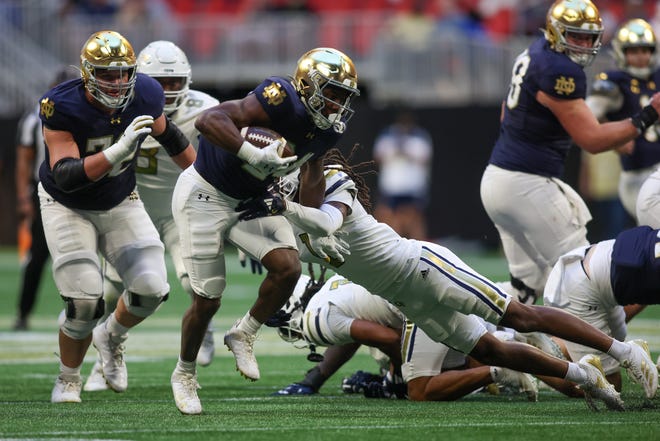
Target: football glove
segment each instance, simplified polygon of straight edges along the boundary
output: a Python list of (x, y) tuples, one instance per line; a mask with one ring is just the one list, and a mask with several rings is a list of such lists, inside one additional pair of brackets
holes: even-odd
[(292, 156), (285, 158), (280, 157), (279, 151), (282, 149), (282, 143), (279, 139), (260, 149), (248, 141), (243, 143), (237, 153), (237, 156), (251, 166), (247, 170), (256, 177), (263, 180), (268, 176), (278, 172), (284, 173), (288, 165), (297, 160), (297, 156)]
[(249, 220), (261, 217), (272, 216), (281, 214), (286, 208), (286, 203), (283, 197), (278, 193), (274, 191), (269, 191), (266, 196), (253, 197), (240, 202), (235, 209), (235, 211), (240, 212), (239, 219), (242, 220)]
[(140, 143), (147, 135), (151, 133), (154, 120), (152, 116), (148, 115), (140, 115), (135, 118), (127, 127), (122, 135), (117, 142), (103, 151), (106, 158), (111, 164), (115, 165), (132, 158), (136, 151)]
[(330, 236), (320, 237), (311, 236), (307, 233), (300, 234), (299, 237), (312, 255), (322, 259), (331, 266), (338, 267), (342, 265), (345, 260), (344, 255), (350, 255), (349, 245), (342, 237), (346, 233), (336, 232)]

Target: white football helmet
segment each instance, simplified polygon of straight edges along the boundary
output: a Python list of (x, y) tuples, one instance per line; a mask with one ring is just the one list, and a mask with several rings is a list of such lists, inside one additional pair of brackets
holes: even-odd
[[(92, 34), (84, 44), (81, 51), (80, 60), (81, 76), (86, 89), (100, 104), (112, 109), (123, 109), (130, 103), (133, 97), (136, 78), (136, 58), (133, 48), (126, 38), (114, 31), (104, 30)], [(121, 81), (115, 80), (121, 77)]]
[(182, 104), (188, 92), (191, 81), (191, 68), (186, 55), (178, 46), (171, 42), (162, 40), (149, 43), (139, 54), (137, 58), (137, 67), (139, 72), (150, 76), (159, 81), (165, 78), (171, 79), (176, 78), (180, 78), (180, 88), (173, 90), (164, 90), (166, 101), (164, 108), (164, 112), (169, 115), (176, 111)]
[(303, 331), (302, 322), (305, 305), (302, 305), (302, 297), (306, 290), (311, 280), (309, 276), (302, 274), (299, 279), (292, 294), (283, 307), (280, 314), (284, 317), (291, 316), (277, 327), (278, 334), (284, 341), (293, 342), (303, 339)]
[[(590, 0), (556, 0), (547, 12), (546, 22), (545, 37), (554, 51), (566, 54), (572, 61), (584, 67), (592, 63), (600, 48), (603, 30), (602, 19), (596, 6)], [(586, 46), (570, 43), (567, 37), (571, 35), (576, 36), (585, 35), (591, 37), (591, 46)]]
[[(656, 46), (657, 40), (653, 28), (649, 23), (642, 19), (634, 19), (626, 22), (617, 30), (611, 44), (612, 46), (612, 54), (616, 62), (617, 67), (638, 78), (648, 78), (656, 65)], [(636, 67), (628, 65), (625, 52), (628, 48), (644, 47), (651, 49), (651, 58), (648, 66), (642, 67)]]

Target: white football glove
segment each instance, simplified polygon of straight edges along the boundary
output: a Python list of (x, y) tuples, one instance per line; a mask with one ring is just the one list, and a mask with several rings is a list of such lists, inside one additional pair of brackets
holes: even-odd
[(350, 245), (341, 237), (345, 234), (336, 233), (329, 236), (321, 237), (310, 236), (308, 233), (303, 233), (298, 236), (306, 246), (310, 253), (315, 256), (322, 259), (331, 266), (338, 267), (342, 265), (345, 261), (344, 255), (350, 255)]
[(140, 115), (135, 118), (128, 126), (117, 142), (103, 151), (106, 158), (111, 164), (115, 165), (132, 158), (135, 153), (140, 142), (146, 136), (151, 133), (154, 120), (152, 116), (148, 115)]
[(280, 151), (283, 145), (281, 140), (276, 140), (267, 146), (261, 149), (255, 146), (248, 141), (243, 143), (237, 153), (237, 156), (251, 166), (247, 170), (256, 177), (263, 180), (266, 177), (272, 175), (276, 172), (283, 172), (287, 170), (287, 166), (296, 160), (298, 156), (293, 156), (285, 158), (280, 157)]

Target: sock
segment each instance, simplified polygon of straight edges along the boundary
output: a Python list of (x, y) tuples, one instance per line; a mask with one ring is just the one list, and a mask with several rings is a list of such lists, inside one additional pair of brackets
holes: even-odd
[(576, 383), (581, 384), (585, 383), (587, 379), (587, 375), (584, 369), (583, 369), (576, 363), (572, 362), (568, 362), (568, 368), (566, 376), (564, 377), (565, 379)]
[(120, 337), (125, 339), (130, 328), (121, 325), (116, 319), (114, 311), (108, 318), (105, 322), (105, 325), (107, 330), (113, 338)]
[(631, 350), (630, 346), (623, 342), (613, 339), (612, 347), (606, 352), (618, 361), (620, 361), (625, 358), (629, 355)]
[(196, 371), (196, 363), (195, 361), (189, 362), (182, 360), (179, 356), (175, 371), (183, 373), (195, 373)]
[(240, 321), (237, 325), (237, 328), (250, 335), (256, 335), (258, 331), (263, 324), (250, 315), (249, 311)]
[(60, 361), (60, 374), (64, 377), (80, 377), (80, 373), (82, 364), (74, 368), (69, 367), (65, 365), (64, 365), (62, 361)]

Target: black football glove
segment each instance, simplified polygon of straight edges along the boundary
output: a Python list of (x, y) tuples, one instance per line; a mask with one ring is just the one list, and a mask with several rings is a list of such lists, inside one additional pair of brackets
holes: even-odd
[(266, 195), (247, 199), (240, 202), (234, 211), (240, 212), (239, 219), (242, 220), (249, 220), (261, 217), (272, 216), (281, 214), (286, 208), (286, 204), (284, 198), (278, 193), (271, 191)]

